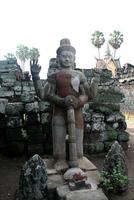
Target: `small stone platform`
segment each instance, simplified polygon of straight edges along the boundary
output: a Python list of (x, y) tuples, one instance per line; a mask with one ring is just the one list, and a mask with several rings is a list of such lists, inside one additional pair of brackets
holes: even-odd
[(65, 171), (67, 171), (67, 169), (64, 169), (64, 173), (61, 169), (61, 171), (57, 171), (54, 167), (54, 160), (52, 159), (44, 159), (45, 162), (47, 167), (48, 179), (47, 183), (48, 191), (48, 196), (49, 200), (55, 200), (53, 199), (60, 200), (104, 200), (108, 200), (108, 199), (100, 188), (98, 188), (100, 177), (99, 173), (95, 165), (85, 157), (82, 157), (84, 158), (78, 160), (79, 166), (79, 168), (83, 170), (86, 173), (88, 181), (89, 181), (91, 185), (91, 189), (82, 188), (82, 189), (73, 190), (73, 191), (70, 189), (67, 181), (65, 181), (63, 176)]

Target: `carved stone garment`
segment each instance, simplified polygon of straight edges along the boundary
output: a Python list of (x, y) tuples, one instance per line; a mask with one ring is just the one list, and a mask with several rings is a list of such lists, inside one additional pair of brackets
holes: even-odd
[(67, 73), (64, 71), (60, 71), (60, 72), (56, 74), (56, 78), (57, 94), (61, 97), (65, 97), (69, 95), (74, 95), (76, 98), (79, 94), (79, 90), (80, 82), (79, 77), (77, 77), (77, 81), (78, 80), (76, 84), (76, 81), (73, 79), (76, 79), (71, 73)]
[[(56, 94), (61, 97), (63, 98), (69, 95), (72, 95), (78, 98), (81, 92), (80, 91), (80, 85), (83, 80), (84, 82), (84, 76), (82, 76), (83, 74), (74, 70), (60, 70), (57, 74), (56, 72), (53, 82), (55, 82), (56, 88)], [(74, 110), (75, 114), (75, 126), (78, 128), (83, 129), (83, 116), (81, 108)], [(54, 106), (54, 117), (55, 115), (59, 115), (62, 116), (66, 121), (66, 114), (65, 109), (58, 106)]]

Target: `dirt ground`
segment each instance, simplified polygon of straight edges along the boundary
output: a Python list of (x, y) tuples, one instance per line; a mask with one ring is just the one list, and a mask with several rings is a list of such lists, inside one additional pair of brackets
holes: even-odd
[[(20, 171), (21, 167), (28, 158), (26, 156), (20, 157), (14, 157), (16, 158), (6, 156), (2, 153), (0, 153), (0, 200), (13, 200), (15, 192), (18, 187)], [(128, 123), (128, 131), (130, 134), (129, 148), (128, 149), (126, 153), (127, 160), (128, 164), (128, 172), (130, 180), (129, 187), (128, 191), (121, 195), (112, 195), (108, 198), (111, 200), (134, 200), (134, 123), (132, 122), (130, 123)], [(90, 159), (98, 168), (98, 170), (101, 170), (104, 157), (103, 155), (97, 156), (99, 155), (93, 155), (89, 157), (91, 158)]]

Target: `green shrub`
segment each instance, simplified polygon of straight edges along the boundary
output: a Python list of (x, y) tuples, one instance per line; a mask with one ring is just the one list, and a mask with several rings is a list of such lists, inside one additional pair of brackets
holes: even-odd
[(126, 190), (128, 188), (128, 184), (129, 180), (128, 176), (124, 175), (123, 176), (122, 170), (121, 163), (118, 163), (113, 169), (111, 173), (110, 173), (106, 171), (101, 171), (100, 176), (101, 174), (101, 184), (100, 182), (101, 187), (105, 190), (104, 191), (116, 193), (118, 192), (122, 192)]

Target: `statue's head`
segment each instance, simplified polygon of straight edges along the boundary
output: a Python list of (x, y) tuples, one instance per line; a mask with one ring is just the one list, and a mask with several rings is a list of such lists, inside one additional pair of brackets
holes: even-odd
[(76, 51), (74, 47), (72, 46), (71, 45), (70, 40), (68, 39), (62, 39), (60, 42), (60, 46), (57, 50), (57, 59), (60, 66), (64, 68), (68, 68), (72, 67), (72, 68), (74, 67), (75, 59), (75, 55)]
[(51, 58), (49, 61), (49, 66), (47, 76), (48, 77), (57, 71), (59, 67), (57, 61), (57, 59), (55, 58)]
[(57, 59), (55, 58), (51, 58), (49, 61), (49, 68), (57, 68)]

